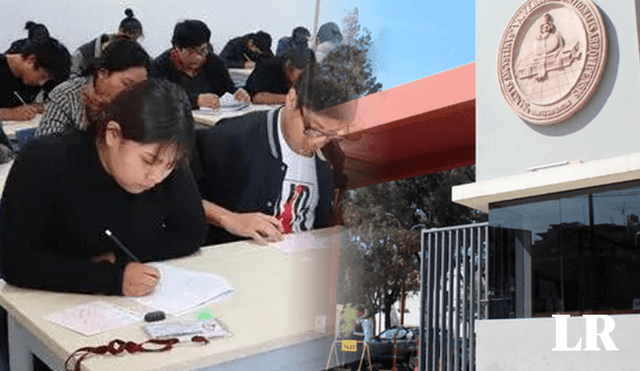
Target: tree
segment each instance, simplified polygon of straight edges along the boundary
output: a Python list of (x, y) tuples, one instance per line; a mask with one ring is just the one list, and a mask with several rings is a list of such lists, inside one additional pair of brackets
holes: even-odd
[(419, 253), (420, 249), (420, 237), (419, 228), (429, 228), (471, 223), (486, 220), (486, 215), (451, 202), (451, 186), (473, 182), (475, 177), (474, 167), (464, 167), (423, 176), (380, 184), (346, 192), (343, 201), (343, 219), (351, 234), (352, 243), (341, 250), (339, 292), (341, 302), (359, 302), (365, 304), (373, 313), (383, 310), (385, 315), (385, 328), (391, 325), (391, 306), (400, 299), (402, 287), (406, 293), (419, 289), (420, 269)]
[(338, 83), (341, 89), (335, 89), (332, 95), (323, 98), (330, 102), (343, 102), (355, 99), (382, 90), (382, 84), (378, 82), (373, 72), (369, 51), (372, 41), (371, 34), (366, 28), (361, 29), (358, 19), (358, 11), (356, 7), (352, 12), (348, 13), (343, 20), (343, 43), (335, 47), (318, 66), (319, 75)]

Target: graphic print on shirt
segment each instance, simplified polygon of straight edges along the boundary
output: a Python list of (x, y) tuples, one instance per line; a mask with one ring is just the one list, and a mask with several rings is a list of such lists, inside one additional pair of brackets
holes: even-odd
[(313, 192), (313, 185), (306, 183), (294, 182), (285, 180), (285, 185), (288, 190), (288, 195), (282, 199), (277, 217), (280, 221), (286, 234), (287, 233), (310, 230), (308, 214), (312, 208), (311, 201)]

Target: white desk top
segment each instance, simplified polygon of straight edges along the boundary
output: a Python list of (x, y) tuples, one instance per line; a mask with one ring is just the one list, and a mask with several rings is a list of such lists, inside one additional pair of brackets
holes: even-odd
[(8, 137), (15, 137), (16, 131), (24, 129), (37, 128), (39, 124), (42, 115), (39, 114), (31, 120), (27, 121), (3, 121), (2, 123), (3, 129)]
[[(329, 297), (335, 288), (331, 289), (329, 284), (337, 273), (337, 248), (344, 232), (339, 226), (305, 233), (303, 239), (305, 245), (330, 243), (333, 247), (315, 248), (288, 255), (277, 249), (261, 247), (244, 241), (204, 248), (196, 255), (171, 261), (175, 265), (225, 276), (235, 287), (236, 291), (232, 297), (221, 303), (210, 304), (206, 307), (235, 334), (230, 338), (215, 340), (209, 344), (181, 343), (168, 352), (127, 354), (122, 356), (91, 356), (83, 362), (83, 369), (94, 371), (120, 370), (157, 371), (193, 370), (209, 365), (216, 365), (311, 339), (333, 334), (332, 317), (335, 313), (335, 304)], [(59, 358), (64, 360), (79, 347), (104, 345), (117, 338), (127, 341), (141, 342), (148, 339), (141, 328), (143, 322), (121, 329), (87, 337), (47, 321), (43, 317), (53, 312), (101, 298), (113, 303), (130, 300), (126, 298), (48, 292), (14, 287), (0, 281), (0, 304)], [(315, 332), (316, 319), (319, 315), (326, 316), (327, 334)], [(195, 318), (193, 313), (183, 317)]]

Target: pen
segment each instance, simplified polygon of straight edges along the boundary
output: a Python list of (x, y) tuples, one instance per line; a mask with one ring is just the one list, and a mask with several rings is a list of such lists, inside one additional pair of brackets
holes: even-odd
[(13, 91), (14, 95), (20, 100), (23, 105), (28, 106), (28, 105), (24, 99), (19, 95), (17, 91)]
[(248, 61), (252, 61), (251, 58), (248, 57), (246, 53), (243, 53), (243, 55), (247, 60)]
[(132, 260), (136, 262), (140, 262), (140, 261), (123, 243), (108, 229), (106, 229), (104, 233), (113, 241), (115, 245), (116, 245), (132, 259)]

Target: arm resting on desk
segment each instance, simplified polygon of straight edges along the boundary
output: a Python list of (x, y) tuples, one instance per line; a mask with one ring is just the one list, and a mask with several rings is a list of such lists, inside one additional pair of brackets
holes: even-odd
[(260, 244), (265, 244), (282, 240), (282, 235), (283, 231), (281, 225), (277, 219), (271, 216), (258, 212), (236, 213), (219, 206), (209, 201), (203, 199), (202, 202), (207, 220), (210, 224), (223, 228), (228, 232), (237, 236), (251, 238), (256, 242)]

